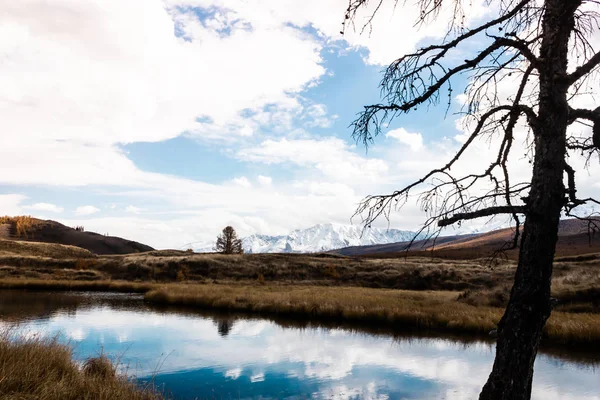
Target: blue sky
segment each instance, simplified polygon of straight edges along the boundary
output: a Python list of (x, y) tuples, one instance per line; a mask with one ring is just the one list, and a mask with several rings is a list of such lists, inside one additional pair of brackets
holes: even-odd
[[(243, 237), (254, 233), (283, 234), (319, 223), (349, 223), (360, 199), (368, 194), (386, 193), (412, 181), (430, 169), (446, 162), (463, 140), (463, 126), (457, 124), (462, 99), (455, 97), (447, 117), (445, 103), (402, 116), (385, 129), (369, 151), (352, 141), (350, 124), (364, 105), (379, 101), (379, 83), (383, 68), (395, 58), (446, 34), (445, 10), (435, 22), (417, 29), (413, 24), (419, 12), (411, 3), (394, 10), (392, 1), (384, 3), (371, 34), (349, 29), (343, 38), (339, 32), (347, 0), (266, 0), (257, 5), (241, 0), (53, 0), (24, 0), (0, 4), (0, 115), (3, 127), (0, 159), (0, 214), (28, 214), (144, 242), (159, 248), (179, 248), (187, 243), (209, 243), (225, 225), (233, 225)], [(415, 230), (424, 216), (413, 201), (391, 218), (390, 227)], [(464, 171), (487, 161), (491, 143), (482, 143), (465, 160)], [(469, 5), (467, 25), (492, 13), (482, 0)], [(596, 185), (593, 180), (585, 178), (580, 187)], [(453, 81), (456, 95), (465, 82)], [(452, 56), (463, 57), (467, 49), (458, 49)], [(369, 9), (356, 19), (364, 22)]]

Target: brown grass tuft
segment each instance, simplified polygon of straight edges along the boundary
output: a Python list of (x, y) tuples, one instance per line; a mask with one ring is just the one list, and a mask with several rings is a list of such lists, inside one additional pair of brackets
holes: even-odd
[(135, 400), (157, 400), (162, 397), (150, 388), (140, 388), (125, 377), (114, 373), (115, 368), (106, 357), (88, 360), (82, 371), (72, 359), (71, 349), (54, 339), (16, 337), (5, 332), (0, 335), (0, 399), (33, 399), (56, 400), (96, 399)]
[(111, 362), (105, 355), (100, 355), (100, 356), (87, 359), (83, 365), (83, 373), (86, 375), (103, 378), (106, 379), (113, 378), (117, 375), (115, 366)]

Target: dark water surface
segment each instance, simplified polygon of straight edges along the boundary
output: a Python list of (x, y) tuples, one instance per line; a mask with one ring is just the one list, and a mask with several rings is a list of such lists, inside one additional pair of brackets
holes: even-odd
[[(290, 326), (262, 319), (235, 318), (231, 316), (194, 314), (173, 310), (156, 310), (145, 304), (139, 295), (84, 293), (37, 293), (17, 291), (0, 291), (0, 326), (18, 323), (18, 330), (31, 335), (61, 335), (61, 340), (72, 343), (76, 359), (83, 359), (103, 352), (119, 362), (123, 370), (143, 381), (154, 379), (155, 384), (177, 399), (263, 399), (267, 398), (320, 399), (476, 399), (490, 371), (493, 360), (493, 345), (485, 342), (469, 342), (440, 338), (397, 337), (336, 328)], [(600, 399), (600, 366), (597, 355), (564, 353), (560, 356), (541, 354), (536, 361), (533, 398), (541, 400)]]

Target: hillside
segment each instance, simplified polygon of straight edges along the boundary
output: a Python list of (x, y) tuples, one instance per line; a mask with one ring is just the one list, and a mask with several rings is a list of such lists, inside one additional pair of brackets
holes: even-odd
[[(409, 254), (422, 256), (431, 255), (438, 257), (452, 259), (472, 259), (486, 257), (497, 251), (512, 240), (514, 229), (507, 228), (479, 234), (438, 237), (435, 242), (423, 240), (414, 242), (410, 248)], [(593, 232), (589, 236), (587, 222), (574, 219), (561, 220), (559, 227), (559, 239), (557, 245), (556, 256), (561, 257), (600, 252), (600, 232)], [(410, 242), (400, 242), (389, 244), (370, 246), (359, 246), (343, 248), (335, 251), (337, 254), (353, 256), (396, 257), (401, 253), (405, 254)], [(518, 254), (517, 250), (510, 250), (505, 253), (509, 258), (516, 259)]]
[(51, 243), (78, 247), (99, 255), (122, 254), (126, 254), (142, 252), (154, 250), (152, 247), (133, 241), (118, 237), (101, 235), (97, 233), (80, 231), (51, 220), (43, 220), (30, 217), (2, 217), (0, 220), (0, 239), (33, 242)]

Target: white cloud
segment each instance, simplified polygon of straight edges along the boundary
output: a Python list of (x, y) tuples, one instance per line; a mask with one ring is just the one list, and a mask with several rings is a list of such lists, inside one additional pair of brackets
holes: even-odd
[(12, 216), (21, 215), (23, 212), (23, 208), (21, 205), (22, 202), (28, 199), (28, 197), (24, 195), (18, 194), (0, 194), (0, 217), (5, 215)]
[(235, 184), (245, 188), (249, 188), (253, 185), (251, 183), (246, 177), (242, 176), (243, 177), (235, 178), (231, 181)]
[(125, 208), (125, 210), (126, 212), (134, 214), (140, 214), (142, 210), (142, 209), (132, 205), (130, 205)]
[(266, 186), (270, 186), (272, 183), (272, 178), (268, 176), (259, 175), (257, 179), (260, 184)]
[(411, 150), (416, 151), (420, 150), (423, 146), (423, 139), (421, 133), (411, 133), (403, 128), (399, 128), (394, 130), (389, 131), (386, 135), (386, 137), (390, 137), (395, 139), (404, 144), (410, 146)]
[[(229, 222), (244, 235), (259, 232), (276, 234), (322, 222), (347, 222), (363, 194), (395, 190), (450, 158), (462, 137), (424, 143), (419, 133), (397, 132), (390, 146), (374, 145), (368, 155), (339, 138), (314, 139), (294, 125), (299, 119), (304, 127), (328, 127), (333, 117), (324, 106), (302, 98), (304, 89), (316, 85), (325, 73), (321, 52), (326, 45), (344, 51), (338, 32), (347, 0), (263, 1), (259, 6), (244, 0), (91, 0), (87, 1), (59, 0), (24, 0), (0, 2), (0, 109), (4, 130), (0, 152), (0, 184), (25, 186), (46, 185), (59, 191), (68, 185), (119, 197), (118, 204), (143, 204), (145, 210), (152, 208), (152, 217), (88, 218), (85, 227), (142, 241), (157, 247), (173, 247), (196, 240), (211, 240)], [(242, 177), (215, 184), (142, 171), (118, 145), (125, 143), (162, 141), (185, 133), (199, 139), (218, 139), (225, 144), (237, 140), (244, 144), (243, 150), (226, 149), (240, 160), (290, 168), (293, 178), (285, 179), (258, 176), (255, 180)], [(381, 64), (413, 48), (425, 36), (439, 36), (447, 27), (441, 23), (414, 30), (415, 7), (408, 3), (394, 12), (385, 8), (378, 14), (372, 35), (348, 31), (346, 38), (351, 48), (362, 46), (369, 50), (367, 62)], [(488, 143), (480, 143), (457, 168), (457, 172), (488, 163), (491, 152)], [(409, 206), (391, 222), (400, 228), (413, 229), (422, 221), (418, 208)], [(0, 205), (7, 214), (23, 214), (24, 195), (1, 195)], [(201, 22), (185, 5), (212, 8), (216, 14)], [(582, 174), (581, 193), (598, 183)], [(276, 139), (260, 136), (267, 125), (279, 135)], [(471, 19), (485, 12), (476, 0)], [(413, 150), (397, 156), (403, 142)], [(99, 212), (95, 206), (88, 210), (79, 216)], [(513, 165), (528, 170), (522, 159)], [(385, 1), (386, 8), (395, 2)], [(185, 36), (175, 37), (176, 30)]]
[(266, 140), (258, 146), (240, 150), (236, 155), (240, 160), (268, 164), (291, 164), (306, 168), (314, 168), (321, 172), (325, 177), (336, 182), (355, 182), (363, 180), (374, 181), (383, 176), (389, 170), (385, 161), (380, 159), (361, 157), (354, 152), (354, 147), (349, 145), (343, 140), (336, 138), (288, 140), (284, 138), (280, 140)]
[(94, 214), (99, 212), (101, 210), (100, 209), (94, 206), (90, 205), (85, 205), (87, 206), (82, 206), (78, 207), (75, 211), (75, 214), (79, 216), (85, 216)]
[[(99, 1), (75, 2), (68, 0), (56, 0), (51, 5), (41, 0), (0, 3), (0, 56), (4, 61), (0, 66), (0, 113), (6, 133), (0, 153), (0, 182), (11, 184), (91, 185), (110, 183), (127, 185), (140, 178), (137, 170), (115, 145), (121, 143), (163, 141), (186, 132), (200, 138), (252, 135), (263, 122), (276, 123), (301, 110), (296, 95), (325, 73), (319, 53), (324, 43), (317, 38), (285, 24), (247, 29), (243, 26), (232, 26), (230, 34), (223, 36), (212, 23), (202, 24), (194, 14), (166, 8), (161, 0)], [(242, 117), (242, 110), (253, 110), (254, 118)], [(186, 39), (174, 36), (176, 28), (185, 32)], [(27, 160), (20, 156), (26, 152)]]
[(55, 213), (60, 213), (64, 211), (64, 207), (60, 207), (54, 204), (46, 203), (34, 203), (36, 204), (25, 206), (22, 207), (27, 210), (42, 211), (50, 212)]
[[(325, 2), (321, 0), (288, 1), (274, 0), (263, 0), (259, 6), (244, 0), (167, 0), (168, 4), (197, 6), (205, 8), (218, 7), (222, 21), (239, 19), (246, 22), (255, 29), (273, 29), (285, 24), (317, 29), (327, 40), (337, 40), (344, 39), (353, 47), (363, 47), (369, 50), (367, 61), (374, 64), (386, 64), (403, 54), (414, 49), (418, 42), (425, 37), (442, 37), (448, 30), (448, 18), (453, 10), (450, 3), (444, 7), (439, 18), (432, 23), (416, 28), (415, 24), (419, 18), (420, 10), (416, 3), (410, 2), (397, 5), (395, 1), (384, 1), (375, 17), (372, 30), (368, 28), (362, 33), (362, 27), (373, 13), (379, 2), (369, 2), (367, 7), (360, 10), (355, 21), (356, 30), (349, 26), (344, 37), (340, 33), (341, 24), (348, 5), (348, 0), (333, 0)], [(466, 18), (464, 22), (466, 24), (492, 10), (483, 1), (479, 0), (465, 4)]]
[[(172, 9), (170, 15), (160, 0), (148, 0), (76, 2), (68, 0), (55, 0), (51, 6), (40, 0), (17, 1), (0, 5), (0, 54), (7, 61), (0, 66), (0, 84), (3, 88), (2, 105), (8, 129), (25, 140), (43, 133), (53, 138), (99, 144), (126, 143), (138, 141), (158, 141), (168, 139), (199, 126), (194, 119), (203, 116), (211, 118), (215, 124), (223, 124), (236, 117), (243, 109), (260, 109), (262, 105), (285, 101), (324, 73), (319, 53), (321, 46), (313, 37), (283, 24), (277, 26), (251, 29), (233, 26), (230, 34), (224, 37), (213, 27), (201, 25), (194, 13), (182, 13)], [(186, 32), (189, 41), (174, 36), (176, 26)], [(34, 112), (37, 118), (28, 118)]]

